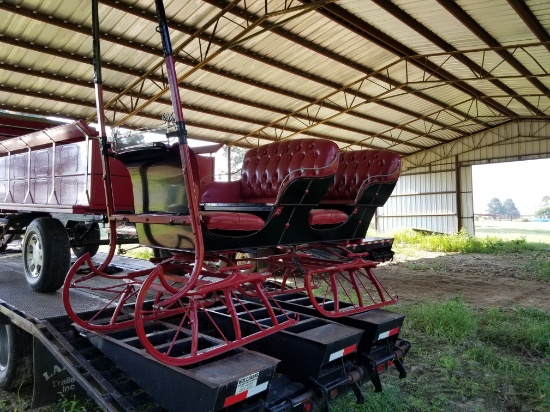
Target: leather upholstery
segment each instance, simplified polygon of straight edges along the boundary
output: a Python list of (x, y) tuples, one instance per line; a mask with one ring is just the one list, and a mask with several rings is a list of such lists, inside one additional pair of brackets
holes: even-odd
[(327, 176), (327, 171), (323, 169), (335, 161), (338, 150), (337, 145), (329, 140), (317, 139), (296, 139), (273, 143), (249, 150), (246, 154), (243, 163), (241, 178), (242, 184), (242, 197), (250, 199), (275, 199), (287, 176), (291, 180), (301, 176), (314, 177)]
[(216, 181), (201, 186), (201, 203), (241, 203), (243, 202), (241, 194), (241, 180), (228, 182)]
[(338, 147), (334, 142), (323, 139), (297, 139), (271, 143), (249, 150), (245, 155), (242, 168), (241, 179), (236, 182), (216, 182), (206, 185), (202, 189), (201, 202), (206, 203), (275, 203), (282, 189), (293, 180), (300, 177), (322, 177), (329, 176), (336, 171)]
[(202, 224), (204, 228), (211, 230), (224, 230), (247, 231), (256, 231), (261, 229), (264, 225), (264, 221), (259, 217), (249, 213), (233, 212), (219, 212), (201, 212)]
[[(389, 183), (397, 181), (400, 173), (401, 160), (398, 154), (385, 150), (374, 150), (369, 149), (365, 150), (340, 152), (338, 167), (334, 180), (321, 203), (326, 204), (341, 204), (359, 206), (362, 195), (368, 187), (375, 183)], [(314, 209), (309, 213), (308, 220), (311, 225), (334, 225), (346, 222), (348, 218), (347, 214), (339, 210), (333, 209)], [(382, 204), (387, 200), (380, 197)]]
[(352, 204), (356, 202), (358, 197), (366, 187), (374, 183), (385, 182), (396, 182), (399, 176), (401, 161), (399, 155), (393, 152), (385, 150), (374, 150), (369, 149), (365, 150), (340, 152), (338, 168), (335, 176), (334, 183), (330, 187), (321, 203), (348, 203)]
[(334, 225), (339, 224), (344, 222), (348, 219), (348, 215), (342, 211), (331, 209), (314, 209), (309, 212), (308, 218), (308, 222), (311, 226), (320, 225)]

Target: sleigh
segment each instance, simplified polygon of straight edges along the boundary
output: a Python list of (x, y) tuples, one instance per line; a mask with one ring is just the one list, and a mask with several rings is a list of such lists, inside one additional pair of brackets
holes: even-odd
[[(89, 254), (83, 254), (68, 272), (63, 289), (64, 305), (70, 317), (80, 328), (137, 344), (162, 363), (177, 366), (186, 366), (217, 357), (297, 324), (299, 316), (291, 305), (304, 301), (320, 315), (334, 318), (363, 313), (397, 301), (382, 286), (373, 271), (377, 264), (363, 248), (363, 238), (377, 207), (382, 206), (390, 195), (399, 175), (400, 159), (395, 153), (381, 150), (341, 151), (333, 141), (308, 138), (277, 141), (250, 149), (244, 157), (240, 179), (227, 182), (210, 181), (201, 165), (201, 159), (188, 145), (166, 22), (160, 19), (174, 118), (167, 136), (178, 141), (174, 144), (159, 142), (120, 149), (111, 146), (102, 132), (100, 138), (108, 220), (112, 235), (120, 224), (135, 226), (140, 244), (156, 249), (158, 255), (147, 269), (113, 273), (108, 269), (116, 246), (116, 236), (111, 235), (110, 250), (102, 264), (94, 264)], [(128, 169), (133, 193), (133, 212), (118, 212), (113, 205), (114, 187), (110, 165), (113, 158)], [(90, 293), (101, 297), (101, 303), (84, 311), (75, 307), (74, 297)], [(262, 310), (250, 310), (252, 304), (262, 306)]]

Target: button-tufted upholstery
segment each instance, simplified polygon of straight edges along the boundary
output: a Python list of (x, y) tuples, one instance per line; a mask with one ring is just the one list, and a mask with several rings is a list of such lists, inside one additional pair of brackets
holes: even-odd
[[(369, 205), (375, 207), (382, 206), (387, 200), (391, 192), (379, 193), (378, 189), (372, 193), (366, 193), (368, 188), (378, 183), (395, 183), (399, 177), (401, 161), (399, 155), (393, 152), (385, 150), (367, 150), (340, 152), (338, 168), (334, 180), (321, 203), (326, 205), (333, 204), (352, 205), (356, 207)], [(311, 225), (332, 225), (345, 222), (348, 218), (347, 214), (339, 210), (329, 209), (316, 209), (311, 211), (308, 220)]]
[(263, 201), (276, 198), (279, 191), (285, 183), (284, 179), (291, 180), (301, 176), (307, 177), (326, 176), (325, 168), (335, 161), (338, 148), (332, 141), (317, 139), (297, 139), (273, 143), (261, 146), (247, 152), (244, 158), (241, 177), (243, 198)]
[(338, 148), (334, 142), (322, 139), (297, 139), (271, 143), (249, 150), (244, 157), (241, 175), (241, 179), (237, 182), (214, 182), (203, 187), (201, 201), (205, 203), (275, 203), (282, 190), (292, 181), (300, 177), (322, 177), (329, 176), (336, 171)]
[(379, 182), (393, 182), (397, 180), (399, 176), (401, 163), (399, 155), (393, 152), (385, 150), (372, 150), (347, 151), (340, 153), (338, 167), (333, 184), (329, 189), (323, 200), (323, 203), (341, 203), (345, 202), (352, 203), (359, 202), (358, 195), (360, 196), (367, 186)]

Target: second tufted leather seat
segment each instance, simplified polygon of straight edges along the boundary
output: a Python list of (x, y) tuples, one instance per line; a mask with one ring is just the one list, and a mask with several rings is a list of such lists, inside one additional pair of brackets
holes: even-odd
[[(399, 177), (401, 161), (399, 155), (393, 152), (385, 150), (369, 150), (350, 151), (340, 152), (338, 168), (333, 182), (322, 201), (320, 208), (312, 210), (309, 215), (309, 221), (310, 225), (319, 227), (342, 224), (355, 217), (356, 222), (337, 237), (355, 236), (364, 236), (369, 223), (376, 208), (384, 205), (390, 195)], [(334, 232), (338, 232), (337, 227)], [(360, 233), (363, 228), (364, 233)]]

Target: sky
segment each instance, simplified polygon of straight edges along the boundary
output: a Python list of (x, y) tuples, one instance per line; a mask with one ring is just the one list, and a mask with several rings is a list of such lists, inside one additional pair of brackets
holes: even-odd
[(550, 196), (550, 159), (533, 160), (472, 166), (473, 180), (473, 189), (474, 213), (487, 213), (487, 205), (491, 199), (496, 197), (503, 202), (507, 199), (512, 199), (521, 215), (533, 215), (544, 196)]

